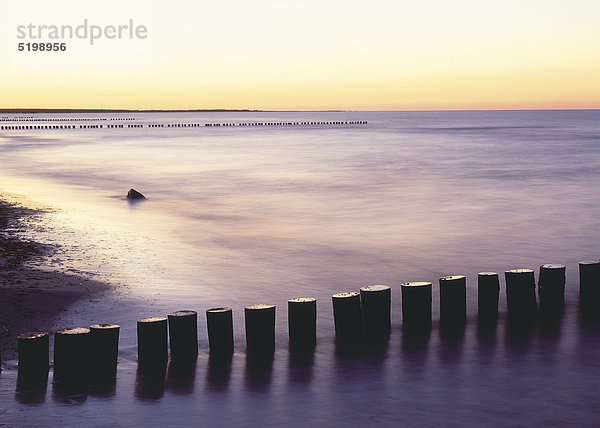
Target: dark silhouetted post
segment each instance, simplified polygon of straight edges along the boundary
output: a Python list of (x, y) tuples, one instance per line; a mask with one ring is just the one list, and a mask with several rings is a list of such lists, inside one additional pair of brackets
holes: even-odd
[(35, 377), (47, 374), (49, 367), (49, 333), (45, 332), (31, 332), (22, 334), (17, 337), (18, 347), (18, 364), (19, 376), (28, 377)]
[(439, 278), (440, 294), (440, 316), (442, 324), (464, 324), (466, 321), (466, 277), (463, 275), (456, 275), (452, 276), (447, 276)]
[(316, 325), (317, 307), (315, 298), (297, 298), (288, 300), (288, 319), (289, 337), (290, 347), (297, 349), (308, 349), (316, 346)]
[(86, 374), (90, 359), (91, 341), (90, 328), (69, 328), (56, 331), (54, 338), (54, 370), (55, 376), (73, 379), (80, 381), (86, 378)]
[(537, 302), (535, 294), (535, 284), (534, 271), (531, 269), (513, 269), (505, 271), (506, 289), (506, 294), (508, 313), (510, 317), (523, 318), (534, 318), (537, 312)]
[(540, 268), (538, 283), (538, 290), (541, 310), (550, 311), (561, 310), (564, 306), (564, 296), (566, 277), (566, 267), (561, 264), (542, 264)]
[(579, 262), (580, 296), (580, 304), (583, 309), (593, 309), (597, 311), (599, 310), (600, 298), (600, 261), (595, 261), (587, 260), (585, 261)]
[(391, 319), (390, 315), (391, 305), (391, 287), (384, 285), (371, 285), (369, 286), (364, 286), (360, 288), (360, 296), (364, 330), (367, 335), (371, 336), (384, 336), (390, 334), (391, 324)]
[(499, 275), (495, 272), (478, 272), (478, 315), (479, 319), (484, 319), (493, 320), (497, 318), (498, 314), (498, 306), (500, 285), (499, 284)]
[(90, 326), (91, 336), (92, 355), (93, 371), (107, 372), (111, 372), (116, 369), (118, 356), (118, 349), (120, 326), (113, 324), (95, 324)]
[(275, 305), (256, 304), (244, 307), (245, 321), (246, 341), (248, 353), (273, 353), (275, 346)]
[(165, 363), (168, 357), (167, 332), (167, 317), (152, 317), (150, 318), (144, 318), (137, 321), (138, 355), (138, 359), (140, 363)]
[(402, 300), (403, 325), (413, 329), (427, 329), (431, 327), (432, 317), (431, 313), (432, 299), (432, 282), (407, 282), (401, 284)]
[(232, 309), (228, 307), (222, 308), (211, 308), (206, 311), (207, 325), (210, 353), (213, 354), (233, 354), (234, 350)]
[(172, 312), (168, 314), (169, 334), (171, 358), (191, 357), (193, 358), (197, 357), (198, 353), (197, 322), (197, 312), (189, 310)]
[(336, 336), (345, 339), (354, 339), (359, 337), (362, 333), (362, 324), (360, 300), (360, 295), (356, 292), (343, 292), (332, 295), (332, 299), (334, 318)]

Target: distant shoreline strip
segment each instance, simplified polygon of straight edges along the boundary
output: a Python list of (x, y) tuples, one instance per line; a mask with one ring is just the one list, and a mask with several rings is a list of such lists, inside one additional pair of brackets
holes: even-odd
[[(1, 125), (0, 130), (45, 130), (68, 129), (112, 129), (117, 128), (121, 129), (130, 128), (178, 128), (201, 127), (240, 127), (273, 126), (318, 126), (329, 125), (333, 126), (348, 125), (365, 125), (369, 123), (365, 120), (358, 121), (304, 121), (282, 122), (238, 122), (216, 123), (157, 123), (143, 124), (139, 123), (131, 124), (113, 124), (57, 125)], [(112, 119), (102, 119), (105, 120), (115, 121), (124, 120), (133, 120), (130, 118), (118, 118)], [(77, 121), (92, 120), (96, 121), (99, 119), (72, 119)], [(59, 121), (70, 121), (70, 119), (62, 119)]]

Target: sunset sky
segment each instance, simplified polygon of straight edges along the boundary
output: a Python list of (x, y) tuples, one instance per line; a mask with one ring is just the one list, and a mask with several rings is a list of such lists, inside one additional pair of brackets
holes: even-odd
[[(329, 0), (292, 2), (279, 0), (163, 1), (130, 1), (12, 0), (4, 2), (0, 25), (0, 108), (119, 108), (148, 109), (243, 108), (273, 110), (347, 109), (352, 110), (567, 108), (600, 108), (600, 4), (599, 0), (517, 1), (424, 0), (419, 2), (394, 0), (348, 1)], [(47, 42), (66, 42), (66, 52), (18, 52), (18, 44), (41, 40), (18, 39), (18, 25), (79, 26), (85, 21), (102, 28), (128, 24), (130, 19), (147, 29), (147, 38), (95, 39), (93, 46), (88, 39), (42, 39)]]

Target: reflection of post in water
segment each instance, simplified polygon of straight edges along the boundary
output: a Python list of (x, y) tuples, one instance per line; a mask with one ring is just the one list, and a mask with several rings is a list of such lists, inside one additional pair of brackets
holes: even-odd
[(194, 390), (197, 361), (197, 355), (196, 357), (182, 358), (174, 358), (169, 361), (167, 374), (166, 385), (167, 390), (176, 394), (191, 394)]
[(116, 392), (116, 366), (115, 369), (112, 371), (99, 372), (91, 376), (89, 383), (88, 389), (89, 395), (99, 397), (107, 397), (114, 396)]
[(529, 318), (516, 318), (509, 315), (505, 326), (505, 340), (508, 350), (523, 354), (527, 352), (531, 346), (534, 329), (535, 331), (536, 320)]
[(312, 379), (314, 359), (314, 348), (306, 349), (290, 348), (288, 365), (289, 371), (289, 378), (292, 383), (309, 383)]
[(227, 390), (231, 374), (231, 370), (233, 354), (231, 353), (225, 353), (211, 352), (209, 356), (207, 376), (206, 377), (206, 381), (210, 388), (217, 391), (223, 391)]
[(247, 352), (246, 359), (245, 378), (247, 387), (254, 390), (267, 390), (271, 381), (273, 360), (274, 360), (274, 351), (268, 351), (266, 352)]
[(135, 387), (134, 394), (137, 399), (144, 401), (150, 401), (157, 400), (163, 397), (165, 388), (165, 381), (167, 362), (164, 360), (150, 363), (146, 363), (138, 362), (138, 366), (136, 374)]
[(412, 379), (417, 378), (426, 374), (427, 363), (428, 359), (429, 345), (431, 334), (431, 327), (421, 327), (406, 325), (402, 325), (401, 347), (402, 351), (402, 364)]
[(440, 336), (441, 342), (440, 353), (440, 359), (444, 361), (452, 362), (460, 360), (462, 355), (466, 324), (462, 321), (457, 323), (449, 324), (441, 324), (440, 329)]
[(483, 363), (490, 360), (493, 358), (497, 342), (498, 318), (493, 318), (485, 317), (483, 318), (478, 318), (477, 327), (477, 354)]
[(16, 401), (22, 404), (40, 404), (45, 402), (47, 392), (48, 374), (48, 370), (34, 374), (23, 372), (23, 370), (19, 368), (18, 373), (15, 396)]
[(431, 328), (428, 326), (421, 327), (408, 325), (403, 325), (402, 330), (402, 348), (403, 354), (410, 355), (424, 355), (427, 351), (431, 334)]
[(87, 400), (88, 392), (88, 385), (86, 380), (67, 377), (63, 375), (57, 375), (55, 371), (52, 386), (52, 397), (55, 402), (63, 404), (69, 404), (82, 403)]

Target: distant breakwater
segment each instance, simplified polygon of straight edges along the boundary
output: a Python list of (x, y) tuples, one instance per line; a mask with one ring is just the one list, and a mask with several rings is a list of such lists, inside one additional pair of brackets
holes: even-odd
[[(19, 119), (6, 119), (0, 120), (0, 122), (17, 122), (20, 124), (0, 125), (0, 130), (8, 131), (23, 130), (64, 130), (87, 129), (115, 129), (138, 128), (183, 128), (206, 127), (272, 127), (309, 126), (340, 126), (363, 125), (369, 124), (366, 120), (352, 121), (253, 121), (209, 123), (118, 123), (124, 121), (135, 121), (135, 118), (123, 118), (49, 118), (33, 119), (29, 118)], [(81, 124), (77, 125), (69, 124), (46, 124), (55, 122), (117, 122), (117, 123), (97, 124)], [(36, 122), (36, 124), (21, 124), (24, 122)]]

